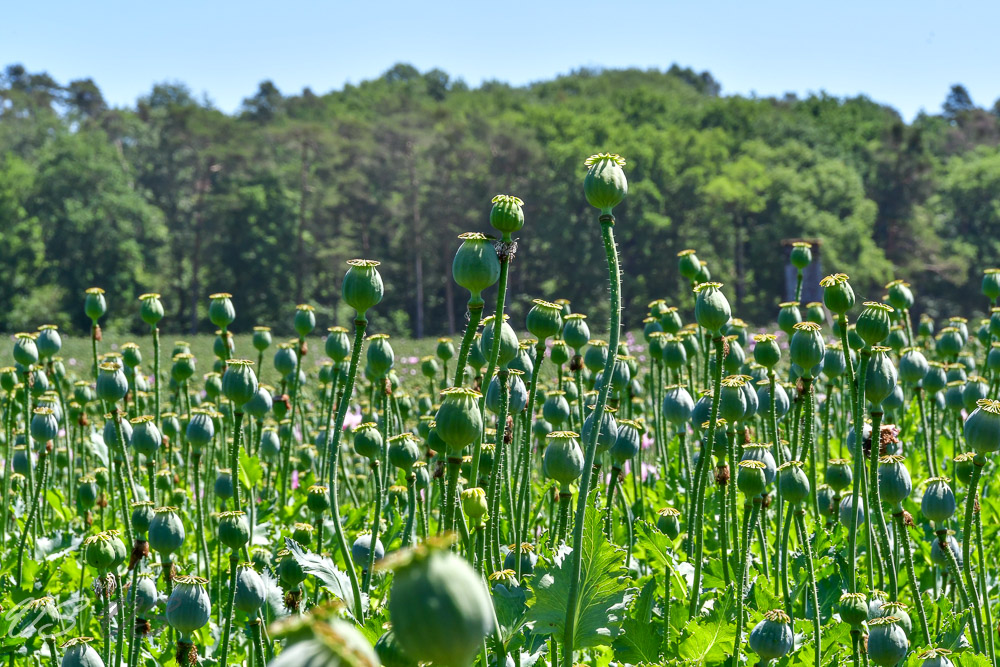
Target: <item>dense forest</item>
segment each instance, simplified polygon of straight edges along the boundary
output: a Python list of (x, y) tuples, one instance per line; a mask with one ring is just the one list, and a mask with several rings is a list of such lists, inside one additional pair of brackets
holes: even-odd
[(378, 258), (387, 286), (385, 301), (375, 314), (374, 330), (416, 336), (461, 331), (466, 298), (450, 281), (450, 265), (461, 231), (488, 231), (489, 200), (498, 192), (523, 198), (526, 218), (511, 276), (513, 318), (537, 295), (568, 297), (576, 310), (601, 315), (608, 283), (597, 222), (580, 189), (584, 157), (599, 151), (619, 152), (628, 159), (629, 197), (617, 211), (627, 326), (637, 326), (648, 301), (661, 296), (673, 304), (691, 298), (677, 270), (676, 252), (694, 247), (746, 320), (770, 321), (784, 292), (784, 239), (819, 239), (824, 270), (846, 272), (863, 298), (880, 298), (884, 282), (901, 277), (921, 286), (921, 302), (935, 317), (986, 309), (977, 287), (981, 270), (1000, 261), (1000, 115), (975, 106), (962, 86), (953, 86), (938, 114), (923, 114), (907, 125), (895, 110), (864, 97), (752, 98), (722, 95), (712, 75), (686, 69), (581, 71), (524, 87), (489, 81), (475, 89), (437, 69), (424, 73), (401, 63), (379, 78), (319, 96), (309, 89), (287, 96), (266, 80), (235, 114), (226, 114), (179, 83), (158, 84), (131, 108), (110, 108), (92, 79), (63, 83), (13, 64), (0, 78), (0, 332), (50, 323), (83, 331), (83, 290), (95, 284), (107, 289), (112, 327), (137, 327), (137, 295), (151, 290), (163, 293), (167, 314), (163, 326), (178, 332), (207, 329), (208, 294), (231, 291), (239, 314), (235, 328), (291, 319), (290, 303), (314, 303), (325, 326), (346, 319), (338, 301), (347, 258)]

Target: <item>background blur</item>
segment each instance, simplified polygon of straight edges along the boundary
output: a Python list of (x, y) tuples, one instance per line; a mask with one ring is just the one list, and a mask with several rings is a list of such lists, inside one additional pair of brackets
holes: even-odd
[(162, 292), (168, 315), (162, 326), (180, 332), (209, 329), (204, 310), (211, 291), (233, 292), (242, 331), (258, 323), (290, 323), (295, 302), (314, 303), (324, 323), (346, 319), (337, 311), (344, 260), (358, 256), (382, 260), (387, 297), (374, 315), (376, 330), (418, 336), (460, 331), (466, 295), (450, 281), (450, 263), (461, 231), (488, 231), (489, 199), (498, 192), (518, 194), (525, 202), (526, 223), (511, 276), (515, 321), (534, 297), (570, 298), (576, 310), (601, 317), (607, 281), (596, 216), (582, 198), (583, 159), (600, 150), (625, 155), (631, 195), (617, 212), (628, 326), (637, 326), (654, 297), (683, 306), (691, 299), (676, 270), (675, 252), (693, 246), (734, 302), (735, 314), (756, 322), (771, 321), (783, 296), (785, 238), (819, 239), (824, 270), (848, 272), (861, 297), (877, 299), (891, 277), (913, 281), (920, 308), (942, 317), (987, 307), (977, 291), (982, 269), (1000, 263), (1000, 88), (996, 80), (998, 6), (974, 3), (958, 13), (939, 3), (838, 3), (836, 8), (809, 8), (797, 3), (530, 3), (340, 4), (297, 1), (150, 5), (116, 2), (11, 6), (0, 32), (0, 236), (0, 332), (50, 323), (83, 331), (82, 292), (94, 284), (107, 289), (112, 327), (138, 327), (136, 296), (145, 291)]

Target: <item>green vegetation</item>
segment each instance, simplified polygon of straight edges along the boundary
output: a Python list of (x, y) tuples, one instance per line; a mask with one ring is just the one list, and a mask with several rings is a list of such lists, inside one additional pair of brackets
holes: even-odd
[[(689, 246), (718, 270), (743, 318), (768, 322), (782, 296), (784, 252), (778, 241), (795, 236), (821, 240), (823, 264), (849, 274), (861, 294), (876, 297), (885, 281), (898, 276), (921, 283), (921, 308), (934, 316), (983, 311), (972, 295), (978, 269), (996, 262), (1000, 248), (1000, 122), (995, 112), (975, 108), (961, 86), (952, 90), (940, 112), (905, 124), (894, 110), (865, 98), (752, 99), (722, 95), (712, 75), (678, 68), (662, 71), (583, 71), (521, 88), (493, 82), (474, 89), (438, 70), (423, 72), (398, 64), (379, 78), (324, 95), (285, 95), (265, 81), (235, 115), (224, 114), (180, 84), (158, 84), (132, 108), (109, 108), (91, 79), (63, 83), (14, 65), (0, 76), (0, 261), (0, 330), (17, 331), (54, 318), (64, 330), (88, 331), (77, 297), (89, 286), (99, 285), (127, 303), (146, 290), (164, 293), (166, 331), (190, 333), (205, 325), (204, 295), (221, 289), (234, 293), (244, 332), (290, 303), (316, 303), (320, 314), (339, 321), (350, 314), (339, 298), (342, 261), (357, 256), (378, 257), (392, 286), (372, 324), (376, 330), (417, 337), (462, 331), (465, 306), (446, 276), (457, 233), (482, 230), (481, 202), (499, 190), (518, 193), (535, 228), (519, 247), (508, 308), (519, 319), (530, 305), (525, 284), (568, 298), (582, 311), (606, 315), (603, 247), (580, 195), (579, 159), (599, 147), (628, 155), (632, 190), (618, 212), (631, 223), (618, 230), (626, 324), (633, 328), (649, 294), (675, 294), (684, 284), (672, 258)], [(112, 308), (112, 327), (143, 330), (128, 308)]]

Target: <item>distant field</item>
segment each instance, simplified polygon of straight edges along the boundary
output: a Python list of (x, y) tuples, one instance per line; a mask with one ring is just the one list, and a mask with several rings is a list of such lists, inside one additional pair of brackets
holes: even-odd
[[(189, 336), (167, 334), (161, 337), (161, 364), (166, 372), (175, 341), (187, 341), (197, 360), (199, 374), (210, 371), (215, 358), (213, 351), (214, 335), (204, 334)], [(417, 362), (421, 356), (433, 354), (437, 343), (437, 338), (427, 338), (418, 340), (393, 338), (391, 342), (396, 356), (397, 372), (419, 374), (419, 366)], [(92, 353), (90, 337), (73, 337), (63, 336), (63, 347), (60, 355), (70, 372), (78, 374), (91, 363)], [(151, 336), (139, 336), (104, 332), (103, 339), (99, 344), (98, 353), (118, 351), (121, 345), (131, 341), (140, 345), (143, 353), (143, 366), (151, 373), (153, 357), (153, 345)], [(308, 338), (309, 353), (304, 361), (306, 369), (327, 359), (324, 351), (324, 337), (317, 335)], [(235, 335), (236, 356), (257, 361), (257, 352), (252, 346), (250, 334)], [(275, 373), (272, 363), (273, 355), (283, 338), (275, 338), (270, 348), (265, 352), (263, 362), (265, 380), (273, 379)], [(3, 334), (4, 343), (0, 343), (0, 366), (12, 365), (13, 335)], [(454, 341), (457, 349), (461, 339), (455, 336)]]

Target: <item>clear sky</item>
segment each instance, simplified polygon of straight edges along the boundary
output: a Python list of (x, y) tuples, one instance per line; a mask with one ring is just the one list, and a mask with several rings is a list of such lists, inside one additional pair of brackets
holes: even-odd
[(285, 93), (298, 93), (305, 85), (320, 93), (378, 75), (397, 62), (410, 62), (422, 71), (438, 67), (474, 86), (492, 78), (519, 84), (552, 77), (582, 66), (665, 68), (674, 63), (713, 73), (726, 94), (778, 95), (822, 90), (840, 96), (863, 93), (897, 108), (909, 120), (921, 109), (937, 112), (952, 83), (964, 83), (976, 104), (988, 107), (999, 97), (1000, 3), (993, 1), (944, 2), (883, 0), (825, 2), (761, 0), (753, 2), (536, 0), (532, 2), (395, 2), (295, 0), (177, 0), (162, 2), (109, 0), (32, 2), (6, 1), (0, 23), (0, 65), (21, 62), (31, 71), (45, 70), (61, 82), (92, 76), (113, 105), (130, 105), (156, 82), (180, 80), (224, 110), (232, 111), (268, 77)]

